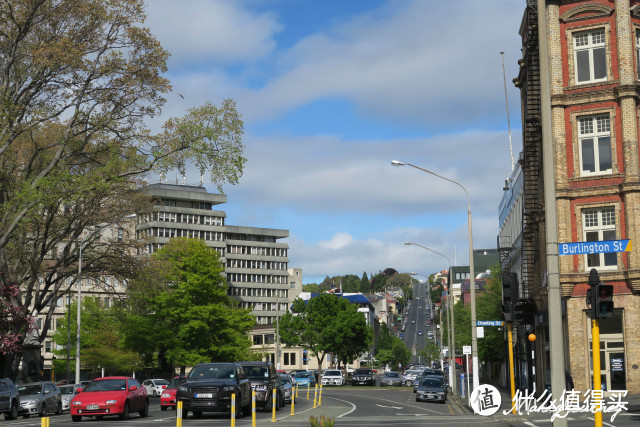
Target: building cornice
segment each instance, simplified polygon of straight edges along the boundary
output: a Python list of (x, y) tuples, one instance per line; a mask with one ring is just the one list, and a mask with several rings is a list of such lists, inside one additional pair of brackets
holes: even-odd
[(573, 22), (583, 20), (608, 17), (612, 15), (614, 11), (613, 7), (607, 5), (594, 3), (590, 3), (577, 6), (568, 10), (560, 16), (560, 21), (564, 23)]

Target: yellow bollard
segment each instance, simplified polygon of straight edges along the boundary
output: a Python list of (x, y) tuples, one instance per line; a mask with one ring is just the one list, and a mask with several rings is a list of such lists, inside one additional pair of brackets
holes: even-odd
[(307, 388), (307, 397), (306, 395), (307, 400), (309, 399), (310, 387), (310, 383), (309, 381)]
[(314, 388), (314, 393), (313, 408), (316, 408), (317, 406), (317, 402), (318, 388), (317, 383)]
[(296, 396), (294, 394), (292, 389), (291, 406), (291, 411), (290, 415), (294, 416), (294, 410), (295, 400)]
[(235, 393), (232, 393), (231, 398), (230, 419), (231, 417), (231, 427), (235, 427), (236, 404), (236, 398)]
[(321, 406), (322, 394), (323, 387), (321, 383), (320, 385), (320, 389), (319, 393), (318, 406)]
[(297, 383), (295, 385), (295, 397), (298, 398), (298, 391), (299, 387)]
[(183, 403), (182, 401), (178, 401), (177, 403), (176, 412), (176, 427), (182, 427), (182, 413)]
[(256, 427), (256, 408), (255, 395), (255, 391), (256, 390), (252, 391), (252, 427)]
[(49, 427), (49, 417), (42, 417), (41, 420), (41, 427)]
[(276, 389), (273, 389), (272, 392), (272, 418), (271, 422), (276, 422), (276, 409), (278, 404), (277, 399)]

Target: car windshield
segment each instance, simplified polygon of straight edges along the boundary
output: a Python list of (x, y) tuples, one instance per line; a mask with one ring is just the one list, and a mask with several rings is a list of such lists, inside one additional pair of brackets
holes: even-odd
[(263, 366), (244, 366), (245, 370), (249, 378), (253, 378), (258, 379), (267, 378), (269, 377), (269, 373), (267, 367)]
[(399, 378), (399, 374), (396, 372), (389, 372), (384, 374), (385, 377), (394, 378)]
[(421, 384), (421, 386), (430, 387), (442, 387), (442, 383), (440, 380), (432, 379), (425, 379)]
[(341, 374), (341, 372), (337, 370), (328, 370), (325, 372), (325, 376), (340, 376)]
[(188, 378), (193, 380), (212, 379), (220, 378), (222, 379), (235, 378), (235, 371), (232, 365), (200, 365), (193, 368), (189, 374)]
[(310, 378), (311, 374), (312, 373), (306, 372), (299, 372), (295, 374), (295, 378)]
[(158, 379), (160, 380), (154, 380), (154, 382), (156, 386), (161, 385), (168, 385), (169, 383), (168, 381), (163, 379)]
[(63, 386), (60, 386), (59, 388), (62, 395), (69, 395), (74, 394), (74, 386), (72, 385), (67, 385)]
[(31, 385), (19, 386), (18, 388), (19, 394), (24, 396), (27, 395), (31, 395), (42, 394), (42, 386), (38, 384), (36, 385)]
[(177, 388), (186, 381), (186, 378), (175, 378), (173, 379), (172, 379), (167, 388), (170, 389)]
[(126, 390), (126, 379), (109, 379), (107, 380), (94, 380), (82, 391), (85, 392), (115, 391)]
[(368, 369), (357, 369), (355, 372), (356, 375), (371, 375), (372, 373), (372, 371)]
[(280, 375), (282, 382), (286, 384), (291, 383), (291, 379), (289, 375), (283, 374), (284, 375)]

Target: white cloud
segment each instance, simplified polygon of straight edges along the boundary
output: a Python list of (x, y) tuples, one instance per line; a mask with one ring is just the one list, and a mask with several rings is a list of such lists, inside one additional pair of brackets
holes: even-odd
[(175, 67), (193, 66), (195, 64), (207, 64), (242, 62), (252, 62), (270, 55), (275, 48), (274, 34), (281, 29), (273, 14), (267, 13), (256, 13), (244, 7), (243, 2), (223, 0), (188, 0), (184, 1), (166, 0), (149, 0), (147, 7), (148, 19), (146, 23), (168, 51), (172, 54), (171, 63)]

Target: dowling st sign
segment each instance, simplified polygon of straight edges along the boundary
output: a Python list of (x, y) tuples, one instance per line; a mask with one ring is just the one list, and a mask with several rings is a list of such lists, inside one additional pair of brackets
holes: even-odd
[(604, 253), (627, 252), (632, 250), (631, 240), (627, 239), (625, 240), (595, 241), (587, 242), (559, 243), (559, 255), (570, 255), (589, 254)]

